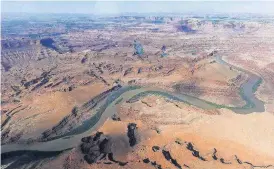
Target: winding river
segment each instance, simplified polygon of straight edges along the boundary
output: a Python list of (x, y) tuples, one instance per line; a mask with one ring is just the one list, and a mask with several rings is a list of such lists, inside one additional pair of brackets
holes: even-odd
[(70, 149), (74, 147), (78, 146), (82, 138), (91, 134), (91, 132), (95, 131), (100, 128), (103, 123), (116, 112), (116, 106), (118, 102), (122, 102), (126, 101), (133, 102), (147, 95), (159, 95), (165, 97), (169, 99), (183, 102), (205, 109), (210, 109), (227, 108), (232, 110), (236, 113), (242, 114), (246, 114), (256, 112), (264, 112), (264, 103), (255, 96), (255, 92), (262, 81), (262, 78), (257, 75), (253, 73), (230, 64), (226, 62), (219, 56), (216, 57), (216, 62), (248, 74), (249, 78), (246, 82), (242, 84), (239, 91), (242, 98), (246, 103), (243, 107), (231, 107), (224, 105), (220, 105), (207, 101), (191, 96), (183, 94), (179, 94), (165, 91), (160, 89), (155, 89), (132, 86), (123, 87), (120, 89), (111, 93), (101, 104), (95, 115), (90, 119), (86, 121), (76, 129), (71, 131), (70, 133), (45, 142), (37, 142), (29, 144), (18, 144), (18, 143), (3, 145), (1, 147), (2, 152), (1, 157), (2, 155), (6, 157), (11, 156), (17, 152), (38, 152), (42, 153), (51, 152), (59, 152)]

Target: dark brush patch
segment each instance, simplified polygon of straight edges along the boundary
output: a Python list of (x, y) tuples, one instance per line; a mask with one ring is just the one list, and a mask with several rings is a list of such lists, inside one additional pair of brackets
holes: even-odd
[(193, 152), (192, 153), (193, 156), (198, 158), (203, 161), (206, 161), (206, 159), (201, 156), (200, 157), (199, 151), (195, 150), (192, 144), (192, 143), (189, 142), (187, 145), (187, 149)]
[(166, 160), (171, 162), (176, 168), (181, 169), (182, 169), (181, 165), (178, 163), (176, 159), (172, 158), (172, 157), (169, 151), (163, 150), (162, 151), (162, 152)]
[(220, 158), (220, 162), (224, 164), (231, 164), (231, 162), (227, 162), (223, 159), (225, 158)]
[(216, 155), (217, 151), (215, 147), (214, 150), (212, 157), (214, 160), (218, 160), (217, 156)]

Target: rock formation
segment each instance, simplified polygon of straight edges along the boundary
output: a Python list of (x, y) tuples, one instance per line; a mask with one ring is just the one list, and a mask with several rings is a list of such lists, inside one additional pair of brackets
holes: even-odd
[[(97, 132), (94, 136), (91, 136), (85, 137), (81, 139), (82, 143), (80, 147), (81, 147), (81, 150), (84, 155), (84, 160), (89, 164), (93, 164), (100, 161), (101, 160), (108, 160), (115, 163), (120, 164), (118, 165), (123, 166), (127, 164), (127, 162), (122, 162), (115, 160), (111, 149), (111, 145), (110, 138), (109, 138), (101, 132)], [(106, 162), (107, 164), (111, 164), (110, 162)]]
[(132, 147), (137, 144), (137, 140), (136, 135), (137, 125), (134, 123), (129, 123), (128, 126), (128, 130), (127, 135), (129, 139), (129, 143), (131, 147)]

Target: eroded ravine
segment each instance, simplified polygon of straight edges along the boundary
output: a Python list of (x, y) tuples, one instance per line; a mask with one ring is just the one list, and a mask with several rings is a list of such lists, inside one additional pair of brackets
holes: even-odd
[(264, 103), (255, 96), (255, 92), (254, 88), (257, 89), (258, 82), (262, 81), (260, 77), (250, 72), (229, 64), (221, 59), (223, 58), (217, 56), (216, 61), (221, 64), (232, 67), (240, 71), (243, 71), (249, 75), (249, 79), (241, 86), (241, 96), (246, 101), (246, 105), (242, 107), (228, 107), (224, 105), (220, 105), (207, 101), (192, 96), (181, 94), (177, 94), (159, 89), (144, 88), (138, 87), (123, 87), (117, 91), (115, 91), (106, 99), (102, 105), (103, 108), (101, 109), (94, 115), (96, 118), (93, 125), (89, 125), (89, 128), (83, 127), (85, 129), (74, 133), (76, 134), (65, 135), (49, 141), (43, 142), (36, 142), (29, 144), (20, 144), (16, 143), (12, 144), (2, 145), (2, 151), (1, 153), (7, 157), (11, 154), (16, 154), (15, 151), (33, 151), (48, 152), (52, 151), (57, 152), (63, 151), (77, 146), (80, 142), (81, 138), (91, 134), (92, 132), (97, 130), (101, 125), (103, 125), (107, 118), (111, 117), (115, 113), (116, 103), (123, 101), (133, 102), (149, 94), (160, 95), (167, 98), (178, 101), (183, 102), (205, 109), (228, 108), (232, 110), (237, 113), (245, 114), (255, 112), (264, 112)]

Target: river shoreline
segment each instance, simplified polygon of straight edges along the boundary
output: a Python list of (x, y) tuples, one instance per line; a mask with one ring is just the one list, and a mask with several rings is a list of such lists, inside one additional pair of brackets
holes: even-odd
[(206, 109), (214, 109), (227, 108), (232, 110), (236, 113), (242, 114), (246, 114), (256, 112), (264, 112), (264, 103), (257, 98), (254, 93), (255, 93), (262, 80), (259, 76), (232, 65), (222, 60), (223, 59), (219, 56), (216, 57), (217, 62), (225, 65), (230, 66), (240, 71), (243, 71), (249, 75), (249, 79), (245, 83), (241, 85), (240, 93), (242, 97), (246, 102), (246, 105), (242, 107), (229, 107), (224, 105), (220, 105), (187, 95), (181, 95), (163, 91), (161, 90), (154, 90), (143, 88), (137, 86), (133, 86), (123, 87), (109, 96), (109, 97), (102, 106), (97, 112), (94, 116), (97, 117), (93, 124), (94, 125), (88, 125), (88, 128), (84, 127), (86, 129), (74, 135), (68, 135), (71, 137), (66, 137), (66, 136), (45, 142), (40, 142), (29, 144), (10, 144), (2, 146), (2, 154), (10, 154), (8, 153), (17, 154), (14, 152), (21, 151), (31, 151), (52, 152), (50, 151), (60, 152), (74, 147), (78, 145), (82, 137), (84, 137), (97, 129), (102, 125), (103, 125), (107, 118), (114, 114), (114, 110), (117, 104), (117, 102), (121, 103), (122, 102), (136, 100), (140, 99), (140, 98), (149, 94), (153, 94), (160, 95), (164, 97), (196, 106)]

